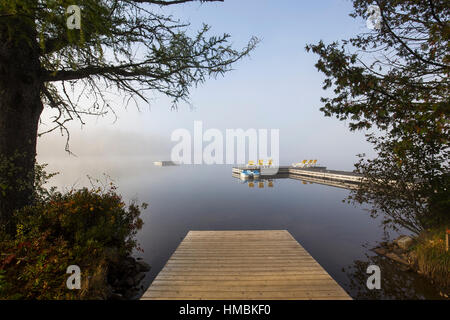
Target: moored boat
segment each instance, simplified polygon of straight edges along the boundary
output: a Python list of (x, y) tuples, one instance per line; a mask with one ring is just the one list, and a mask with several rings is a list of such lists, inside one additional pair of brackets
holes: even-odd
[(249, 179), (253, 178), (253, 172), (248, 170), (245, 170), (240, 173), (240, 178), (243, 179)]

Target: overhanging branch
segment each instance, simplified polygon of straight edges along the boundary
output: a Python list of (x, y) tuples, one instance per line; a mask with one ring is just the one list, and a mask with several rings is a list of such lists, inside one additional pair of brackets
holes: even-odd
[(180, 4), (197, 1), (204, 2), (224, 2), (224, 0), (171, 0), (167, 1), (159, 0), (130, 0), (131, 2), (142, 3), (157, 4), (155, 5), (166, 6), (171, 5)]

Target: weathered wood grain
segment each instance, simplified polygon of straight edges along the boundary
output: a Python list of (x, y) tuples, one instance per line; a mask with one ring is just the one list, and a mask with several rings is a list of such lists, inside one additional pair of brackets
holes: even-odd
[(281, 300), (304, 299), (351, 299), (349, 295), (344, 291), (306, 250), (285, 230), (266, 230), (262, 231), (190, 231), (142, 297), (141, 299), (214, 300), (228, 300), (277, 299)]

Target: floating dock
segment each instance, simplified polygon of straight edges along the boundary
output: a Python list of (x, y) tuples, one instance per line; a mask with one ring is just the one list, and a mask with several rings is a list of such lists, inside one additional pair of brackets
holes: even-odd
[(350, 182), (332, 180), (330, 179), (326, 179), (310, 177), (297, 175), (291, 175), (286, 178), (288, 178), (298, 180), (299, 180), (305, 184), (309, 183), (314, 184), (320, 184), (334, 187), (338, 188), (354, 190), (358, 189), (358, 184)]
[(265, 230), (263, 231), (190, 231), (178, 247), (164, 267), (144, 294), (141, 300), (294, 300), (317, 299), (347, 300), (351, 298), (332, 278), (308, 252), (285, 230)]
[(178, 164), (178, 163), (171, 161), (155, 161), (152, 163), (156, 166), (164, 167), (165, 166), (177, 166)]
[(299, 168), (299, 167), (286, 166), (278, 167), (278, 172), (275, 168), (261, 167), (256, 166), (254, 167), (233, 167), (232, 172), (233, 177), (239, 177), (240, 173), (245, 170), (260, 170), (261, 174), (259, 179), (279, 179), (288, 178), (322, 184), (349, 189), (357, 189), (362, 180), (362, 176), (356, 173), (347, 171), (328, 170), (324, 167)]

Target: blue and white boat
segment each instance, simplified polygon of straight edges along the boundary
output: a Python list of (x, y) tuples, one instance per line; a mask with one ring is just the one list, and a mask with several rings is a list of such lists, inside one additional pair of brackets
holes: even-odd
[(259, 170), (243, 170), (240, 174), (240, 178), (243, 179), (258, 179), (260, 177), (260, 173)]
[(253, 178), (253, 174), (252, 171), (248, 170), (243, 170), (240, 174), (240, 178), (243, 179), (249, 179)]

